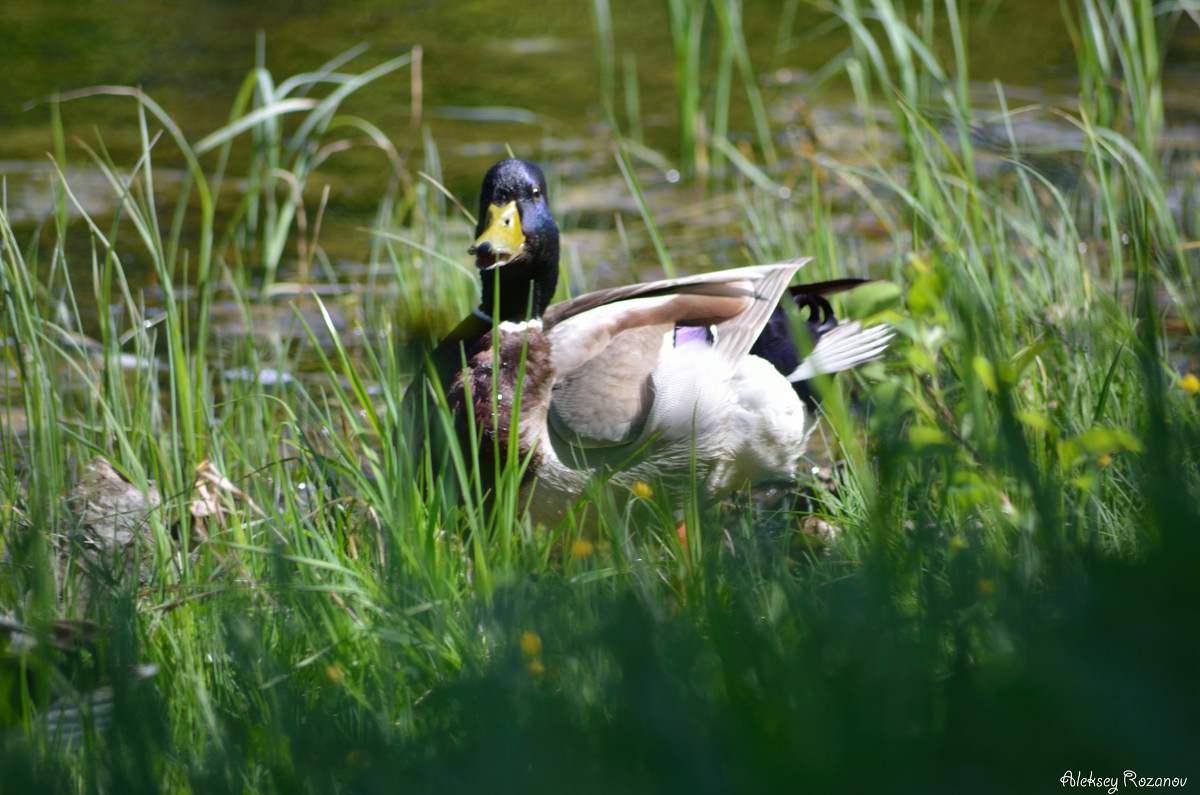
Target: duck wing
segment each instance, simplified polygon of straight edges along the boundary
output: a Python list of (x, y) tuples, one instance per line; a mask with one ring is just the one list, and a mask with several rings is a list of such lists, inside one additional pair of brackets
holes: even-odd
[[(572, 321), (572, 338), (578, 328), (617, 332), (638, 325), (657, 323), (690, 326), (712, 325), (717, 328), (716, 346), (735, 360), (744, 355), (769, 317), (792, 276), (812, 258), (802, 258), (785, 263), (743, 267), (678, 278), (621, 286), (589, 293), (554, 304), (543, 315), (544, 330), (551, 334), (558, 325)], [(584, 347), (573, 339), (562, 347), (580, 351), (583, 359), (589, 358)], [(661, 299), (638, 303), (632, 299)], [(578, 317), (586, 314), (589, 319), (579, 322)], [(608, 345), (606, 338), (597, 344)]]
[(679, 379), (679, 389), (672, 389), (673, 380), (658, 368), (664, 354), (675, 350), (679, 328), (703, 327), (705, 361), (727, 364), (731, 370), (749, 351), (793, 277), (805, 260), (773, 265), (754, 266), (599, 291), (551, 306), (543, 318), (551, 349), (551, 361), (556, 374), (547, 420), (552, 431), (562, 440), (582, 449), (624, 446), (656, 430), (646, 426), (649, 419), (655, 427), (670, 420), (663, 416), (665, 406), (685, 413), (687, 423), (700, 395), (678, 393), (697, 392), (704, 379)]

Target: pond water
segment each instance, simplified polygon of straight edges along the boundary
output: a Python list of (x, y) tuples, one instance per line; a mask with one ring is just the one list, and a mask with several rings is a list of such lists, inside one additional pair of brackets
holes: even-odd
[[(505, 144), (534, 145), (547, 135), (560, 139), (590, 138), (598, 116), (599, 61), (594, 10), (604, 2), (528, 0), (517, 7), (493, 0), (469, 3), (401, 2), (394, 0), (309, 1), (297, 0), (148, 2), (144, 0), (7, 0), (3, 5), (4, 32), (0, 46), (0, 160), (41, 160), (48, 144), (47, 106), (24, 107), (53, 93), (104, 84), (142, 86), (194, 140), (225, 123), (239, 85), (256, 62), (257, 33), (263, 34), (265, 64), (277, 78), (308, 71), (364, 43), (371, 48), (357, 63), (377, 62), (421, 46), (424, 116), (455, 179), (471, 182)], [(997, 79), (1016, 86), (1050, 85), (1069, 72), (1075, 57), (1058, 4), (1032, 0), (965, 4), (973, 79), (983, 83)], [(614, 58), (620, 70), (628, 64), (637, 70), (649, 146), (668, 152), (675, 139), (673, 55), (666, 2), (615, 0), (610, 7)], [(781, 71), (816, 72), (847, 45), (843, 30), (816, 34), (833, 16), (805, 2), (748, 2), (743, 8), (743, 28), (756, 73), (767, 76)], [(358, 95), (351, 106), (400, 141), (408, 133), (412, 100), (410, 75), (398, 72)], [(95, 126), (115, 153), (134, 144), (134, 118), (127, 101), (92, 100), (63, 110), (69, 131), (85, 135)], [(516, 108), (508, 124), (456, 121), (457, 111), (487, 107)]]
[[(595, 8), (609, 7), (618, 92), (626, 69), (636, 70), (646, 145), (672, 159), (678, 135), (668, 3), (528, 0), (517, 7), (493, 0), (460, 4), (387, 0), (354, 0), (350, 2), (193, 0), (165, 3), (142, 0), (8, 0), (3, 4), (4, 34), (0, 39), (0, 161), (12, 187), (44, 169), (50, 142), (48, 95), (100, 85), (142, 86), (194, 141), (225, 124), (237, 89), (256, 62), (260, 33), (264, 64), (277, 79), (312, 70), (361, 44), (370, 48), (351, 64), (361, 70), (420, 45), (421, 120), (439, 146), (448, 187), (464, 196), (476, 190), (480, 173), (509, 145), (522, 154), (544, 156), (549, 151), (585, 159), (599, 122), (600, 63)], [(973, 81), (1055, 89), (1070, 71), (1075, 58), (1059, 5), (1038, 0), (965, 3)], [(743, 8), (743, 28), (754, 69), (775, 96), (787, 93), (795, 76), (814, 73), (847, 46), (844, 30), (821, 32), (833, 16), (806, 2), (747, 2)], [(92, 97), (62, 106), (67, 134), (95, 144), (97, 132), (119, 163), (137, 156), (136, 114), (128, 98)], [(400, 145), (410, 136), (413, 103), (412, 74), (402, 69), (355, 95), (345, 108), (372, 121)], [(332, 161), (342, 203), (369, 205), (379, 191), (379, 163), (364, 157)], [(39, 207), (19, 204), (10, 210), (17, 219), (36, 217)], [(842, 101), (836, 89), (819, 97), (822, 102)], [(83, 151), (69, 146), (73, 157), (86, 166)], [(481, 108), (510, 110), (480, 115)]]
[[(277, 80), (314, 69), (362, 44), (368, 46), (345, 69), (357, 73), (420, 46), (420, 70), (400, 69), (353, 95), (343, 108), (374, 123), (399, 146), (413, 145), (409, 169), (420, 168), (423, 140), (435, 140), (446, 186), (469, 207), (475, 202), (480, 176), (507, 149), (546, 162), (561, 182), (554, 203), (574, 244), (603, 261), (623, 260), (628, 242), (615, 231), (613, 213), (622, 212), (637, 226), (637, 214), (613, 160), (600, 109), (603, 55), (596, 18), (610, 20), (617, 117), (631, 125), (623, 88), (629, 75), (638, 87), (636, 106), (645, 147), (658, 154), (659, 174), (650, 176), (653, 206), (669, 231), (672, 216), (694, 220), (693, 206), (713, 218), (713, 198), (686, 182), (676, 186), (664, 176), (678, 160), (679, 127), (668, 2), (527, 0), (518, 6), (489, 0), (467, 3), (291, 0), (184, 0), (168, 3), (139, 0), (4, 0), (0, 44), (0, 165), (10, 221), (23, 234), (48, 219), (54, 173), (45, 152), (52, 150), (49, 95), (100, 85), (140, 86), (175, 120), (192, 143), (227, 123), (236, 93), (259, 58)], [(847, 34), (824, 5), (787, 0), (743, 3), (742, 30), (773, 121), (785, 127), (798, 106), (817, 116), (828, 131), (823, 145), (865, 148), (847, 86), (828, 82), (812, 93), (809, 78), (848, 46)], [(961, 2), (973, 80), (986, 92), (992, 80), (1033, 91), (1023, 97), (1071, 97), (1075, 55), (1060, 5), (1039, 0)], [(91, 96), (61, 104), (73, 190), (98, 221), (114, 208), (111, 192), (77, 141), (103, 146), (120, 166), (130, 168), (140, 153), (135, 103), (127, 97)], [(335, 262), (363, 262), (370, 242), (366, 231), (389, 171), (377, 152), (362, 150), (330, 158), (316, 183), (333, 188), (322, 243)], [(1169, 108), (1196, 108), (1196, 65), (1200, 44), (1193, 25), (1180, 25), (1166, 73)], [(700, 238), (670, 240), (695, 267), (743, 263), (745, 256), (729, 223), (703, 227)], [(164, 148), (158, 186), (167, 191), (183, 162)], [(731, 131), (751, 130), (745, 103), (733, 103)], [(634, 237), (632, 254), (654, 261), (648, 239)], [(1054, 137), (1062, 128), (1038, 129), (1031, 122), (1028, 134)], [(414, 107), (420, 104), (419, 129), (414, 129)], [(136, 255), (125, 263), (136, 272)]]

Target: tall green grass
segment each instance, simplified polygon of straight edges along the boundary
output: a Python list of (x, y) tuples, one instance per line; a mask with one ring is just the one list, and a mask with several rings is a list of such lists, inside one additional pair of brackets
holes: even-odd
[(679, 156), (685, 174), (703, 176), (723, 172), (725, 154), (719, 147), (730, 135), (730, 112), (734, 102), (735, 85), (739, 88), (752, 122), (754, 142), (769, 165), (777, 165), (776, 148), (741, 22), (741, 2), (737, 0), (668, 0), (669, 29), (673, 51), (680, 139)]
[[(748, 258), (770, 260), (815, 253), (814, 279), (863, 268), (867, 254), (840, 219), (872, 212), (891, 252), (876, 268), (900, 288), (899, 306), (883, 292), (849, 297), (845, 310), (891, 321), (901, 336), (888, 360), (828, 386), (822, 432), (834, 474), (771, 500), (673, 504), (663, 492), (625, 502), (600, 489), (558, 528), (531, 528), (520, 514), (511, 470), (490, 500), (479, 490), (473, 450), (451, 449), (447, 464), (414, 455), (400, 400), (427, 343), (471, 309), (470, 279), (447, 280), (466, 227), (441, 192), (437, 143), (425, 140), (420, 162), (406, 161), (368, 121), (337, 115), (351, 90), (414, 63), (407, 55), (355, 76), (341, 63), (279, 83), (259, 68), (247, 79), (226, 127), (192, 144), (145, 93), (120, 88), (143, 132), (140, 160), (116, 164), (97, 142), (88, 152), (121, 203), (103, 225), (74, 202), (68, 177), (43, 231), (20, 240), (0, 207), (0, 290), (6, 366), (0, 540), (0, 791), (344, 791), (792, 791), (798, 788), (1010, 791), (1056, 787), (1065, 770), (1187, 776), (1200, 731), (1194, 668), (1200, 422), (1193, 381), (1175, 369), (1194, 329), (1196, 220), (1174, 197), (1195, 189), (1196, 176), (1171, 171), (1152, 116), (1163, 30), (1142, 23), (1137, 40), (1121, 33), (1152, 10), (1141, 3), (1082, 6), (1080, 106), (1044, 109), (1076, 132), (1058, 152), (1028, 152), (1003, 86), (982, 95), (968, 82), (966, 42), (954, 4), (924, 3), (919, 31), (899, 7), (882, 1), (835, 7), (848, 40), (841, 66), (876, 139), (895, 147), (873, 157), (811, 151), (769, 129), (757, 150), (723, 149), (736, 174), (711, 182), (738, 205)], [(363, 293), (321, 259), (319, 164), (365, 134), (394, 173), (369, 240)], [(99, 456), (141, 493), (161, 495), (129, 555), (97, 554), (70, 500), (85, 463)], [(1099, 45), (1120, 41), (1126, 61), (1144, 64), (1142, 97), (1109, 91), (1104, 114), (1090, 105), (1114, 67)], [(735, 5), (714, 8), (726, 72), (749, 83)], [(681, 104), (724, 103), (723, 86), (696, 78), (683, 47)], [(655, 211), (622, 141), (618, 165), (651, 228)], [(160, 294), (136, 291), (127, 271), (134, 252), (152, 262)], [(158, 176), (164, 157), (187, 164), (184, 192), (170, 196)], [(934, 17), (948, 11), (953, 64), (938, 61)], [(672, 24), (686, 31), (707, 8), (672, 5)], [(80, 297), (90, 289), (109, 310), (91, 320)], [(241, 316), (240, 333), (212, 322), (215, 308)], [(674, 531), (680, 509), (693, 529), (683, 549)], [(435, 404), (430, 423), (450, 422)]]

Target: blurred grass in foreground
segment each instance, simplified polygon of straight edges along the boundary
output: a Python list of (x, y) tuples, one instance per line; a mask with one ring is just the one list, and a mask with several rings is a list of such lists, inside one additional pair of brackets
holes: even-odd
[[(599, 513), (599, 536), (580, 539), (572, 524), (538, 531), (516, 516), (509, 482), (490, 513), (470, 487), (470, 455), (458, 457), (454, 476), (411, 470), (398, 408), (415, 348), (471, 309), (468, 282), (443, 279), (461, 222), (428, 179), (440, 173), (433, 141), (416, 169), (367, 121), (336, 114), (345, 91), (410, 64), (408, 55), (357, 76), (339, 73), (344, 63), (279, 84), (259, 69), (247, 81), (227, 128), (191, 145), (145, 94), (127, 89), (144, 133), (143, 160), (119, 166), (92, 150), (123, 204), (108, 229), (74, 219), (69, 181), (44, 234), (19, 241), (0, 215), (6, 410), (0, 536), (0, 791), (507, 791), (749, 792), (825, 788), (1003, 791), (1056, 788), (1065, 770), (1188, 777), (1199, 742), (1197, 380), (1168, 366), (1196, 332), (1196, 207), (1196, 172), (1168, 172), (1156, 65), (1171, 17), (1142, 2), (1083, 3), (1077, 24), (1081, 92), (1078, 107), (1052, 110), (1079, 132), (1062, 151), (1025, 155), (1001, 86), (983, 98), (968, 82), (966, 45), (951, 18), (953, 69), (939, 63), (930, 18), (943, 8), (926, 2), (918, 31), (886, 0), (834, 8), (851, 41), (838, 67), (855, 89), (870, 138), (888, 143), (891, 159), (838, 160), (791, 137), (734, 145), (719, 124), (681, 161), (713, 164), (705, 190), (737, 195), (748, 253), (764, 260), (815, 253), (820, 277), (845, 270), (855, 245), (836, 230), (839, 212), (873, 212), (893, 244), (886, 275), (903, 288), (903, 309), (862, 298), (860, 313), (883, 313), (904, 337), (887, 362), (830, 388), (824, 433), (838, 469), (794, 507), (685, 505), (699, 531), (680, 549), (672, 507), (649, 493), (623, 513), (602, 493), (579, 510)], [(350, 143), (372, 145), (396, 175), (380, 207), (363, 294), (345, 288), (319, 251), (323, 201), (304, 189), (318, 164)], [(700, 105), (706, 82), (695, 71), (702, 8), (673, 2), (683, 109)], [(163, 219), (154, 158), (170, 144), (190, 163), (185, 191)], [(745, 57), (734, 4), (719, 3), (725, 55), (715, 101), (732, 102), (729, 83)], [(288, 332), (264, 338), (253, 325), (261, 306), (303, 291)], [(208, 310), (217, 294), (245, 314), (245, 332), (211, 344)], [(132, 251), (154, 265), (162, 310), (129, 289), (123, 271)], [(96, 340), (83, 340), (77, 295), (91, 288), (104, 307)], [(613, 124), (621, 167), (650, 224), (631, 151)], [(839, 532), (827, 549), (800, 528), (811, 511)], [(227, 176), (230, 148), (250, 139), (247, 175)], [(88, 235), (91, 262), (63, 262), (69, 236)], [(123, 502), (88, 491), (89, 478), (125, 484)], [(316, 376), (284, 378), (304, 353), (321, 362)], [(299, 280), (280, 279), (279, 262), (294, 248)], [(980, 161), (998, 153), (1010, 167), (981, 174)], [(1130, 90), (1112, 90), (1118, 61)], [(197, 242), (181, 231), (199, 213)]]

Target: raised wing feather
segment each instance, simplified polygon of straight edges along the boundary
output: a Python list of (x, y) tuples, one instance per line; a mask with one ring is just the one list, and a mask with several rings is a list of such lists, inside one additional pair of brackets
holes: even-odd
[(635, 298), (659, 296), (675, 293), (687, 293), (717, 295), (723, 292), (730, 294), (731, 284), (748, 280), (756, 281), (781, 268), (791, 267), (793, 273), (812, 259), (800, 258), (787, 263), (744, 267), (677, 278), (622, 286), (596, 291), (562, 301), (550, 306), (542, 317), (547, 330), (561, 322), (600, 306)]
[[(802, 261), (768, 266), (757, 266), (608, 290), (551, 306), (544, 319), (550, 340), (556, 379), (548, 420), (556, 436), (583, 449), (627, 444), (647, 432), (646, 422), (664, 396), (656, 395), (652, 377), (662, 351), (673, 345), (673, 332), (677, 325), (714, 326), (716, 340), (711, 350), (731, 366), (746, 355)], [(691, 406), (696, 402), (694, 396), (670, 394), (671, 405)]]

